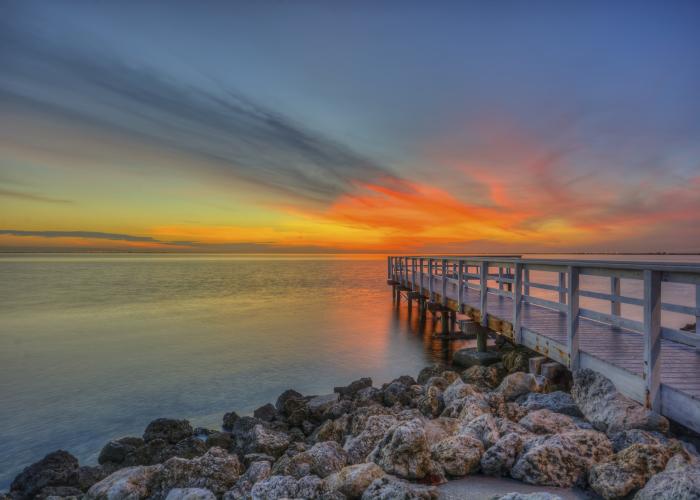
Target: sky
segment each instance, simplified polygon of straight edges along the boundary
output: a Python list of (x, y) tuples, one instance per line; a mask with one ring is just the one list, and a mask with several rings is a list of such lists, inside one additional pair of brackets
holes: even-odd
[(0, 251), (341, 252), (471, 253), (477, 252), (699, 252), (700, 243), (700, 2), (505, 1), (423, 2), (376, 1), (142, 2), (1, 0), (0, 5)]

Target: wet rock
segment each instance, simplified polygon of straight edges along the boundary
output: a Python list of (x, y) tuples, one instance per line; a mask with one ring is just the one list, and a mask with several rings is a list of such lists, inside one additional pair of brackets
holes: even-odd
[(438, 491), (436, 487), (419, 485), (407, 482), (391, 476), (385, 476), (374, 481), (365, 491), (361, 500), (393, 500), (397, 499), (406, 500), (436, 500), (438, 497)]
[(453, 355), (453, 364), (465, 368), (469, 368), (476, 365), (487, 366), (501, 361), (501, 355), (496, 351), (479, 352), (472, 348), (466, 348), (455, 352)]
[(398, 381), (394, 381), (382, 388), (383, 398), (383, 402), (385, 405), (390, 407), (398, 403), (399, 404), (405, 406), (410, 404), (412, 397), (410, 387)]
[(550, 411), (567, 415), (574, 417), (581, 417), (582, 414), (571, 395), (562, 391), (556, 391), (549, 393), (529, 393), (518, 398), (518, 402), (528, 411), (532, 411), (542, 409), (546, 409)]
[(385, 472), (376, 464), (371, 462), (352, 465), (345, 467), (339, 471), (329, 476), (325, 479), (325, 489), (339, 492), (349, 499), (357, 499), (361, 498), (365, 490), (376, 480), (385, 476)]
[(442, 396), (442, 392), (437, 386), (429, 386), (425, 394), (417, 400), (417, 407), (422, 414), (429, 418), (437, 418), (444, 410), (444, 401)]
[(63, 450), (58, 450), (48, 454), (37, 462), (25, 468), (12, 482), (10, 488), (11, 493), (20, 498), (32, 498), (44, 488), (49, 487), (79, 487), (79, 464), (77, 459), (69, 453)]
[(368, 456), (389, 430), (399, 422), (394, 415), (373, 415), (368, 418), (364, 427), (360, 433), (353, 437), (349, 437), (344, 445), (344, 449), (348, 455), (348, 463), (353, 464), (357, 464), (366, 462)]
[(351, 382), (348, 386), (335, 387), (334, 392), (338, 393), (342, 397), (346, 397), (351, 399), (355, 397), (356, 393), (361, 390), (367, 388), (372, 387), (372, 378), (366, 377)]
[(165, 500), (216, 500), (216, 497), (210, 490), (202, 488), (174, 488), (168, 493)]
[(370, 456), (370, 460), (375, 462), (387, 473), (410, 479), (421, 479), (432, 475), (436, 473), (435, 465), (431, 459), (430, 451), (423, 424), (418, 418), (399, 424), (392, 428), (380, 441)]
[(547, 386), (547, 382), (544, 378), (529, 373), (517, 372), (509, 375), (502, 380), (501, 384), (497, 387), (496, 391), (502, 394), (509, 401), (513, 401), (517, 398), (530, 392), (546, 392)]
[(309, 413), (308, 403), (301, 394), (291, 389), (289, 389), (279, 396), (275, 405), (278, 412), (283, 415), (291, 426), (300, 426), (304, 420), (308, 419)]
[(138, 437), (126, 437), (110, 441), (103, 447), (99, 455), (98, 460), (99, 464), (113, 464), (123, 466), (146, 465), (148, 461), (143, 439)]
[(231, 431), (233, 428), (236, 421), (241, 417), (235, 412), (229, 412), (224, 414), (223, 420), (223, 424), (222, 426), (224, 430)]
[(258, 419), (262, 421), (269, 422), (273, 421), (277, 416), (277, 410), (275, 406), (270, 403), (268, 403), (254, 410), (253, 416)]
[(484, 474), (495, 476), (507, 476), (512, 468), (518, 455), (522, 452), (523, 446), (523, 439), (520, 434), (510, 433), (503, 436), (492, 446), (485, 451), (480, 460), (481, 469)]
[(664, 470), (672, 454), (668, 448), (658, 445), (635, 444), (614, 455), (610, 461), (598, 464), (592, 466), (589, 472), (589, 483), (593, 490), (606, 499), (623, 497), (644, 486), (651, 476)]
[(315, 475), (323, 478), (342, 469), (347, 464), (347, 454), (337, 442), (330, 441), (326, 442), (317, 443), (309, 449), (291, 456), (284, 456), (273, 465), (272, 472), (273, 475), (284, 475), (299, 478), (310, 475)]
[(592, 423), (595, 428), (611, 434), (628, 429), (640, 429), (668, 433), (669, 423), (666, 418), (645, 408), (618, 392), (612, 382), (601, 374), (588, 369), (584, 369), (574, 372), (574, 381), (571, 393), (577, 405), (588, 421)]
[(668, 443), (668, 439), (661, 433), (636, 429), (631, 429), (618, 432), (611, 435), (610, 438), (613, 448), (616, 453), (634, 444), (648, 444), (659, 445)]
[(643, 488), (635, 495), (634, 500), (665, 500), (688, 499), (700, 499), (700, 465), (690, 463), (680, 454), (672, 457), (668, 462), (664, 471), (651, 477)]
[(251, 463), (246, 471), (238, 480), (232, 489), (227, 492), (224, 496), (224, 500), (230, 500), (243, 499), (248, 497), (254, 485), (258, 482), (267, 479), (271, 473), (271, 464), (267, 461), (260, 461)]
[(483, 390), (492, 389), (498, 386), (501, 380), (498, 369), (492, 366), (487, 366), (475, 365), (462, 372), (461, 377), (464, 382), (468, 384), (471, 384)]
[(171, 444), (175, 444), (187, 438), (193, 436), (193, 429), (188, 420), (180, 420), (165, 418), (159, 418), (149, 423), (142, 437), (146, 443), (157, 439), (161, 439)]
[(474, 472), (478, 469), (481, 457), (484, 451), (484, 447), (481, 441), (475, 437), (468, 435), (459, 435), (449, 437), (438, 442), (431, 447), (431, 455), (433, 460), (439, 464), (447, 475), (454, 476), (462, 476), (470, 474)]
[(321, 479), (315, 476), (307, 476), (298, 480), (290, 476), (272, 476), (255, 484), (251, 491), (251, 498), (254, 500), (272, 500), (286, 498), (307, 498), (305, 499), (317, 498), (321, 497), (323, 484)]
[(425, 384), (430, 378), (435, 377), (439, 377), (444, 370), (444, 366), (437, 364), (433, 364), (435, 365), (428, 366), (422, 369), (419, 374), (416, 381), (420, 384)]
[(123, 468), (118, 470), (92, 486), (85, 495), (86, 500), (133, 500), (144, 499), (150, 497), (156, 476), (162, 468), (161, 464), (153, 466), (139, 466)]
[(215, 431), (207, 436), (205, 441), (205, 445), (207, 449), (215, 446), (226, 450), (230, 449), (233, 443), (233, 439), (231, 433), (227, 432), (221, 432)]
[(317, 396), (311, 399), (307, 403), (311, 417), (319, 421), (323, 420), (324, 414), (339, 401), (339, 393), (332, 393), (325, 395)]
[(566, 430), (573, 430), (577, 428), (572, 418), (566, 415), (559, 413), (555, 413), (546, 409), (541, 409), (533, 411), (520, 420), (519, 424), (531, 432), (538, 434), (553, 434), (562, 432)]
[(157, 498), (163, 498), (172, 488), (205, 488), (211, 490), (215, 495), (220, 496), (233, 487), (244, 470), (235, 455), (231, 455), (219, 448), (212, 448), (203, 456), (189, 460), (176, 457), (168, 460), (161, 466), (155, 475), (152, 490), (152, 495)]

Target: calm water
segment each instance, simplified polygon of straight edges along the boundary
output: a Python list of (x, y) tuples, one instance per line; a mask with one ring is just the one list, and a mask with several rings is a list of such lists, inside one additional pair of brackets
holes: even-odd
[[(404, 373), (415, 375), (425, 364), (449, 357), (449, 352), (466, 344), (433, 340), (428, 326), (421, 330), (415, 316), (409, 319), (405, 308), (392, 308), (390, 288), (386, 286), (385, 258), (224, 256), (50, 255), (2, 255), (0, 263), (0, 489), (4, 489), (21, 468), (57, 448), (69, 449), (84, 463), (94, 462), (102, 445), (114, 436), (140, 435), (149, 421), (162, 416), (188, 418), (196, 425), (218, 427), (225, 411), (249, 413), (291, 386), (306, 394), (322, 394), (361, 376), (371, 376), (378, 385)], [(695, 297), (680, 289), (663, 292), (675, 295), (679, 303), (692, 303)], [(634, 283), (622, 285), (634, 296), (642, 292)], [(590, 287), (605, 290), (605, 282)], [(670, 318), (680, 324), (684, 318)]]

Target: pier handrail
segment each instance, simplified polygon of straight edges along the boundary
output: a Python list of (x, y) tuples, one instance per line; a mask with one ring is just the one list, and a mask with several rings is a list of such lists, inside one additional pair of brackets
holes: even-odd
[[(448, 304), (447, 289), (456, 290), (456, 308), (463, 313), (465, 291), (471, 289), (479, 292), (480, 323), (488, 326), (488, 299), (490, 295), (508, 297), (513, 300), (512, 341), (522, 343), (522, 312), (524, 303), (556, 310), (566, 315), (566, 352), (569, 368), (575, 369), (579, 367), (580, 321), (583, 318), (644, 335), (643, 377), (646, 389), (647, 406), (658, 409), (659, 403), (661, 340), (668, 341), (700, 349), (700, 264), (608, 260), (524, 258), (520, 256), (496, 255), (409, 256), (388, 256), (388, 279), (423, 293), (427, 278), (428, 298), (433, 302), (438, 294), (443, 307)], [(690, 286), (695, 289), (695, 305), (662, 302), (662, 283), (673, 283)], [(693, 317), (696, 325), (695, 332), (662, 325), (662, 311)], [(609, 292), (584, 289), (580, 283), (583, 276), (603, 277), (609, 279)], [(642, 297), (635, 297), (622, 293), (620, 280), (636, 280), (642, 284)], [(608, 302), (607, 312), (581, 307), (581, 298)], [(641, 321), (623, 316), (622, 305), (642, 307)], [(531, 280), (531, 272), (556, 273), (554, 284)], [(533, 289), (556, 294), (556, 300), (533, 295)]]

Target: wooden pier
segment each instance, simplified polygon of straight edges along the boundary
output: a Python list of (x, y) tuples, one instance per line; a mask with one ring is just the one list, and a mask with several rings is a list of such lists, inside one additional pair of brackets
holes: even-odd
[[(466, 314), (495, 332), (563, 364), (571, 369), (590, 368), (609, 377), (620, 391), (635, 400), (679, 423), (700, 432), (700, 314), (700, 264), (614, 261), (527, 259), (516, 257), (454, 256), (389, 256), (387, 281), (397, 290), (407, 291), (408, 300), (420, 300), (422, 312), (425, 304), (436, 304), (445, 310)], [(666, 325), (661, 312), (687, 318), (696, 324), (694, 332)], [(679, 289), (687, 304), (679, 304), (667, 298), (666, 282)], [(582, 300), (597, 305), (589, 308), (581, 307)], [(638, 293), (623, 293), (623, 289), (636, 289)], [(584, 286), (582, 280), (594, 281), (594, 285)], [(606, 285), (601, 292), (601, 279)]]

